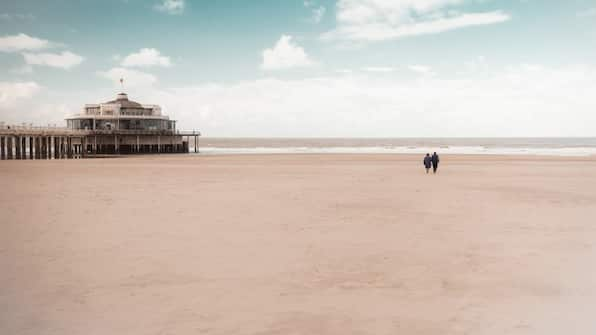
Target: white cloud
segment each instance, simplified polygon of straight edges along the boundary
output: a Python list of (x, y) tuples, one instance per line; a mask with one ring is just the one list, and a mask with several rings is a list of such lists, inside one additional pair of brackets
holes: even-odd
[(323, 18), (326, 12), (326, 8), (324, 6), (320, 6), (312, 10), (312, 21), (316, 23), (320, 23)]
[(286, 35), (282, 35), (273, 48), (265, 49), (262, 54), (263, 56), (262, 69), (267, 70), (276, 70), (309, 66), (313, 65), (314, 63), (306, 53), (303, 48), (292, 42), (292, 36)]
[(371, 72), (385, 73), (390, 72), (394, 72), (396, 69), (392, 67), (366, 67), (361, 69), (364, 71)]
[(0, 20), (4, 20), (8, 21), (17, 20), (30, 21), (35, 19), (35, 16), (31, 14), (13, 13), (3, 13), (1, 14), (0, 15)]
[(408, 69), (419, 74), (424, 75), (434, 75), (434, 73), (430, 67), (422, 65), (411, 65), (407, 67), (409, 68)]
[(35, 82), (0, 82), (0, 108), (4, 108), (14, 106), (17, 101), (21, 99), (28, 99), (32, 97), (40, 91), (41, 87)]
[[(592, 136), (596, 131), (596, 100), (593, 93), (596, 89), (596, 66), (579, 66), (551, 67), (538, 64), (526, 64), (463, 74), (449, 78), (433, 76), (420, 80), (417, 76), (381, 75), (357, 70), (351, 74), (333, 73), (323, 77), (300, 79), (285, 79), (269, 78), (225, 84), (210, 84), (164, 89), (160, 85), (129, 88), (132, 79), (146, 83), (152, 80), (130, 77), (129, 69), (111, 70), (101, 74), (118, 86), (120, 77), (124, 77), (126, 90), (134, 101), (161, 104), (165, 113), (178, 120), (179, 129), (199, 129), (207, 136), (273, 136), (296, 137), (306, 136), (413, 137), (428, 136), (441, 137), (458, 136)], [(113, 89), (57, 93), (50, 93), (43, 89), (37, 95), (19, 94), (30, 99), (10, 97), (12, 107), (0, 107), (1, 119), (14, 123), (25, 122), (64, 124), (64, 114), (78, 111), (84, 103), (103, 101), (113, 96)], [(0, 92), (5, 92), (4, 84), (0, 84)], [(55, 94), (50, 99), (45, 94)]]
[(596, 7), (588, 9), (581, 11), (576, 14), (579, 17), (595, 17), (596, 15)]
[(5, 52), (12, 52), (27, 51), (38, 50), (47, 48), (51, 46), (49, 41), (29, 36), (25, 34), (21, 33), (17, 35), (9, 35), (0, 37), (0, 51)]
[(44, 66), (55, 67), (65, 69), (69, 69), (82, 63), (84, 59), (82, 56), (73, 53), (69, 51), (64, 51), (58, 54), (56, 53), (40, 53), (36, 54), (32, 53), (23, 53), (25, 61), (28, 65), (39, 65)]
[(162, 0), (162, 1), (154, 6), (155, 9), (159, 11), (167, 13), (173, 15), (181, 14), (184, 12), (185, 8), (185, 0)]
[(32, 74), (33, 72), (33, 67), (30, 65), (26, 64), (22, 66), (17, 68), (12, 69), (11, 72), (12, 73), (21, 75), (26, 74)]
[(592, 97), (596, 87), (596, 68), (588, 67), (542, 68), (535, 66), (518, 65), (503, 69), (485, 76), (448, 79), (429, 77), (422, 81), (416, 78), (396, 76), (380, 76), (363, 72), (349, 75), (339, 74), (323, 77), (291, 80), (271, 78), (227, 84), (209, 84), (165, 90), (148, 90), (138, 95), (137, 100), (157, 102), (163, 106), (164, 112), (179, 120), (180, 129), (201, 129), (206, 136), (376, 136), (381, 137), (456, 136), (586, 136), (596, 132), (596, 100)]
[(158, 66), (167, 67), (171, 66), (170, 58), (166, 56), (162, 56), (158, 50), (151, 48), (141, 48), (138, 52), (130, 54), (122, 60), (121, 65), (127, 67), (143, 67)]
[(461, 13), (450, 8), (461, 3), (465, 0), (338, 0), (336, 14), (337, 28), (322, 35), (322, 39), (338, 39), (372, 41), (390, 40), (410, 36), (439, 33), (447, 31), (466, 27), (499, 23), (510, 19), (509, 15), (500, 11), (473, 13)]
[(151, 86), (157, 82), (157, 79), (154, 75), (136, 70), (118, 67), (116, 67), (104, 72), (100, 72), (97, 73), (99, 76), (112, 81), (115, 87), (120, 87), (120, 79), (124, 79), (124, 86), (129, 88), (132, 87), (147, 87)]
[(305, 8), (312, 8), (311, 11), (311, 21), (315, 23), (320, 23), (323, 18), (326, 12), (326, 8), (323, 6), (316, 6), (316, 2), (314, 1), (305, 0), (303, 3)]

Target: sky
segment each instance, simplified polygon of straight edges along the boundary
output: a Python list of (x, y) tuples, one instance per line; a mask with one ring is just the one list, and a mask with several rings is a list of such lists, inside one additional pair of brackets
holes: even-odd
[(85, 104), (111, 101), (122, 89), (137, 102), (162, 105), (163, 112), (178, 121), (178, 129), (198, 129), (206, 136), (231, 137), (507, 137), (596, 136), (596, 0), (210, 0), (7, 0), (0, 2), (0, 122), (65, 125), (64, 116), (79, 113)]

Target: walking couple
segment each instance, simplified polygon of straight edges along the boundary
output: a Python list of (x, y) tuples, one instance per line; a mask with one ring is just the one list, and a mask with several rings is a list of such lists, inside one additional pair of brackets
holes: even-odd
[(431, 167), (431, 165), (433, 169), (433, 173), (436, 173), (439, 163), (439, 157), (435, 151), (431, 157), (429, 153), (427, 153), (423, 161), (424, 165), (426, 169), (426, 173), (428, 174)]

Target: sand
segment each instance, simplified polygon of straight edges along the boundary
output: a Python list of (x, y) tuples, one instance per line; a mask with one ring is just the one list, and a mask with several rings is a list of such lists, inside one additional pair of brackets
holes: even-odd
[(252, 156), (165, 156), (57, 161), (0, 161), (0, 334), (594, 334), (596, 328), (596, 158), (444, 156), (438, 175), (425, 175), (420, 157), (384, 155), (256, 155)]

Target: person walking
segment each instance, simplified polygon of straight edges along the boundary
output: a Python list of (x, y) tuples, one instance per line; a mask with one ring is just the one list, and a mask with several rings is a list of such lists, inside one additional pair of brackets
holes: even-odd
[(429, 153), (428, 152), (424, 158), (423, 162), (426, 170), (427, 175), (428, 174), (432, 164), (432, 159)]
[(436, 172), (438, 168), (439, 162), (439, 157), (436, 152), (434, 152), (431, 158), (432, 167), (433, 169), (433, 173), (437, 173)]

